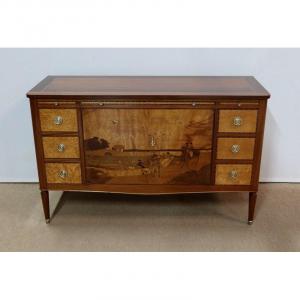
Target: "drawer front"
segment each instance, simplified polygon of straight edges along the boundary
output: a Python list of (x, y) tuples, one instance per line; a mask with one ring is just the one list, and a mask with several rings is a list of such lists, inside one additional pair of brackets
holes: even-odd
[(211, 149), (212, 145), (213, 119), (214, 110), (208, 109), (138, 109), (134, 108), (126, 109), (112, 109), (83, 109), (83, 124), (85, 145), (87, 150), (91, 150), (109, 148), (121, 148), (125, 151), (130, 150), (180, 150), (186, 147), (194, 149)]
[(46, 163), (46, 171), (47, 183), (71, 183), (69, 184), (81, 183), (81, 173), (80, 164), (78, 163)]
[(77, 113), (76, 109), (40, 109), (39, 112), (40, 116), (41, 130), (45, 132), (46, 131), (64, 131), (75, 132), (78, 130), (77, 121)]
[(221, 132), (246, 132), (251, 133), (256, 132), (257, 122), (257, 110), (220, 110), (219, 113), (219, 127), (218, 131)]
[(217, 147), (217, 159), (253, 159), (254, 151), (255, 139), (253, 138), (218, 138)]
[(43, 137), (43, 141), (44, 157), (47, 158), (78, 158), (80, 157), (79, 152), (79, 141), (78, 137)]
[(244, 164), (217, 164), (216, 167), (216, 174), (215, 181), (216, 185), (251, 185), (252, 165)]

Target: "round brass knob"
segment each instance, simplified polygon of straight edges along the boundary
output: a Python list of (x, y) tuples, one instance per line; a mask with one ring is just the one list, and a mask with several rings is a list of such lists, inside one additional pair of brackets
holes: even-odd
[(65, 178), (66, 178), (68, 174), (67, 171), (63, 170), (60, 170), (58, 174), (59, 177), (64, 179)]
[(241, 126), (242, 124), (242, 118), (239, 116), (235, 116), (233, 119), (233, 125), (236, 126)]
[(240, 150), (240, 145), (236, 144), (233, 144), (231, 148), (231, 152), (234, 153), (238, 153)]
[(238, 172), (235, 170), (231, 170), (229, 173), (229, 177), (233, 180), (237, 179), (238, 176)]
[(64, 152), (65, 149), (65, 145), (63, 144), (59, 144), (57, 147), (58, 152)]
[(63, 122), (63, 118), (60, 116), (55, 116), (53, 120), (55, 125), (61, 125)]

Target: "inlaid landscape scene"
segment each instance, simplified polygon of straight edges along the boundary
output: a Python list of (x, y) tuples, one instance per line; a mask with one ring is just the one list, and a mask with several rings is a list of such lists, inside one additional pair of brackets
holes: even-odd
[(212, 126), (213, 118), (213, 110), (189, 109), (182, 110), (176, 109), (168, 110), (148, 109), (83, 109), (84, 146), (86, 169), (86, 178), (88, 183), (109, 184), (210, 184)]

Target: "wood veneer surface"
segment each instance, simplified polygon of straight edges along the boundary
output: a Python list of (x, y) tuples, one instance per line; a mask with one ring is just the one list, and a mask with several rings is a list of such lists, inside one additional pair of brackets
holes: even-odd
[(48, 76), (29, 92), (26, 96), (51, 96), (56, 95), (83, 96), (120, 95), (166, 95), (183, 96), (187, 95), (210, 96), (229, 96), (252, 97), (269, 97), (269, 93), (256, 81), (254, 77), (248, 76), (225, 76), (227, 77), (218, 76), (131, 76)]

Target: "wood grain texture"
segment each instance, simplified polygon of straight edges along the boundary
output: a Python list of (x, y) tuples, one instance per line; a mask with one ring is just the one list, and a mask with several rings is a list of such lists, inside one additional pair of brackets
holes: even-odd
[[(60, 183), (69, 184), (67, 183), (74, 184), (80, 184), (81, 182), (81, 171), (80, 164), (78, 163), (46, 163), (45, 166), (46, 167), (46, 171), (47, 183)], [(67, 172), (67, 176), (65, 178), (61, 178), (58, 173), (63, 170)]]
[(42, 141), (39, 114), (37, 103), (31, 99), (30, 98), (30, 103), (31, 113), (33, 132), (35, 145), (36, 155), (36, 160), (38, 169), (39, 183), (40, 190), (45, 190), (47, 186), (45, 171), (44, 162)]
[[(259, 171), (267, 101), (270, 95), (253, 77), (105, 77), (97, 76), (87, 77), (49, 76), (27, 94), (30, 99), (41, 191), (46, 192), (50, 190), (78, 190), (144, 194), (166, 194), (235, 191), (246, 191), (254, 193), (258, 190)], [(43, 138), (79, 138), (79, 158), (63, 157), (50, 157), (54, 154), (44, 153)], [(243, 140), (239, 154), (232, 157), (227, 148), (234, 138)], [(60, 112), (65, 113), (63, 126), (54, 125), (53, 118)], [(243, 120), (242, 126), (236, 127), (231, 124), (238, 111)], [(249, 220), (253, 219), (254, 209), (254, 197), (250, 197), (249, 208)], [(68, 175), (65, 179), (57, 176), (60, 170), (66, 170)], [(239, 175), (233, 180), (228, 173), (234, 169)], [(246, 139), (254, 141), (253, 157), (249, 160), (253, 142), (247, 143)], [(46, 214), (47, 218), (47, 201), (44, 201)], [(145, 112), (139, 116), (135, 111)], [(104, 112), (98, 117), (98, 111)], [(89, 109), (92, 115), (86, 114)], [(102, 132), (107, 139), (101, 137)]]
[(252, 223), (254, 219), (255, 208), (256, 204), (257, 194), (256, 192), (250, 192), (249, 195), (249, 200), (248, 217), (248, 224), (252, 224)]
[(41, 191), (41, 194), (43, 209), (46, 222), (47, 223), (51, 222), (50, 221), (50, 213), (49, 196), (49, 192), (47, 191)]
[(38, 107), (41, 108), (52, 108), (56, 109), (61, 108), (76, 108), (76, 102), (74, 101), (57, 101), (54, 99), (49, 99), (49, 101), (39, 101), (38, 103)]
[[(80, 157), (79, 150), (79, 141), (78, 137), (44, 137), (42, 138), (43, 142), (44, 156), (46, 158), (78, 158)], [(58, 151), (58, 146), (61, 144), (65, 145), (64, 146), (64, 151), (62, 152)]]
[[(216, 167), (216, 185), (251, 185), (252, 165), (248, 164), (217, 164)], [(236, 171), (237, 173), (237, 177), (233, 179), (230, 175), (231, 170), (232, 171)]]
[(213, 114), (213, 110), (191, 109), (171, 109), (173, 110), (159, 109), (83, 109), (83, 120), (84, 136), (85, 142), (94, 138), (105, 141), (109, 144), (105, 148), (111, 148), (115, 146), (122, 146), (124, 150), (140, 150), (181, 149), (188, 143), (191, 148), (198, 149), (210, 149), (212, 140)]
[[(77, 113), (76, 109), (39, 109), (40, 120), (41, 126), (41, 130), (44, 132), (51, 131), (55, 131), (57, 132), (62, 131), (66, 131), (75, 132), (78, 130), (77, 121)], [(63, 120), (62, 124), (58, 125), (57, 126), (54, 122), (54, 118), (57, 116), (62, 116)]]
[(116, 193), (135, 194), (146, 195), (150, 194), (155, 195), (168, 194), (195, 193), (224, 192), (238, 192), (245, 191), (243, 192), (257, 191), (257, 188), (251, 185), (203, 185), (169, 184), (154, 184), (156, 185), (148, 184), (96, 184), (85, 183), (79, 184), (63, 184), (61, 183), (53, 184), (49, 183), (48, 186), (49, 190), (79, 191), (88, 191), (101, 192)]
[(27, 93), (27, 97), (44, 96), (79, 96), (128, 95), (149, 95), (153, 96), (162, 95), (170, 95), (180, 96), (195, 95), (199, 97), (204, 96), (214, 96), (220, 98), (224, 96), (239, 97), (261, 97), (268, 98), (270, 95), (252, 76), (211, 76), (49, 76)]
[[(231, 138), (227, 137), (229, 138), (218, 138), (217, 145), (217, 159), (253, 159), (254, 153), (255, 138)], [(239, 147), (239, 151), (237, 153), (232, 151), (232, 149), (233, 145), (237, 145)]]
[[(221, 132), (238, 132), (245, 133), (245, 132), (249, 133), (256, 132), (257, 122), (257, 110), (222, 110), (222, 108), (219, 112), (219, 126), (218, 131)], [(233, 121), (235, 117), (239, 116), (242, 120), (241, 126), (237, 126), (233, 125)]]
[(99, 150), (86, 151), (86, 159), (87, 183), (116, 184), (210, 184), (210, 170), (211, 150), (167, 151), (129, 151)]

